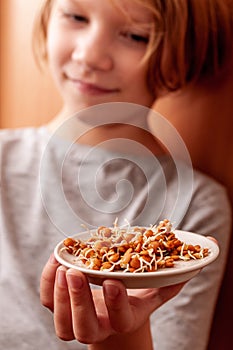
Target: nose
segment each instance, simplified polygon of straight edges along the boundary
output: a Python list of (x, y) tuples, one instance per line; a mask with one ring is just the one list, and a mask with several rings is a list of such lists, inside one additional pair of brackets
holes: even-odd
[(74, 49), (72, 53), (72, 59), (82, 66), (87, 70), (98, 70), (107, 71), (112, 69), (113, 65), (113, 59), (110, 39), (106, 30), (102, 30), (94, 27), (90, 29), (83, 33), (78, 33)]

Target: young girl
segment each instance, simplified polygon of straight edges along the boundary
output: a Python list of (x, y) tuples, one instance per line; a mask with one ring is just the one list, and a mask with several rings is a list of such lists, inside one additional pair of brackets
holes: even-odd
[[(225, 188), (200, 173), (190, 171), (189, 165), (177, 159), (177, 150), (165, 142), (166, 153), (158, 135), (158, 141), (150, 134), (147, 122), (149, 109), (161, 89), (176, 89), (199, 78), (205, 78), (224, 63), (225, 46), (218, 49), (221, 54), (217, 63), (206, 67), (207, 58), (214, 49), (211, 37), (195, 36), (194, 27), (188, 26), (184, 32), (184, 22), (189, 23), (198, 2), (202, 11), (212, 11), (212, 5), (202, 0), (190, 2), (184, 1), (94, 0), (45, 0), (37, 22), (36, 38), (37, 52), (47, 61), (64, 102), (62, 110), (49, 124), (40, 128), (1, 131), (1, 204), (2, 260), (4, 267), (1, 272), (1, 318), (2, 346), (7, 349), (42, 349), (85, 349), (88, 343), (90, 349), (150, 349), (154, 346), (162, 350), (178, 348), (206, 349), (213, 312), (224, 270), (230, 229), (230, 209)], [(72, 235), (81, 229), (81, 223), (91, 228), (101, 225), (112, 225), (117, 216), (122, 223), (126, 217), (132, 225), (149, 225), (168, 217), (181, 229), (214, 236), (219, 242), (221, 253), (217, 261), (206, 268), (180, 290), (182, 286), (126, 292), (122, 283), (111, 280), (105, 281), (102, 289), (92, 290), (82, 274), (59, 266), (52, 256), (43, 271), (41, 281), (41, 302), (54, 312), (55, 329), (58, 337), (69, 342), (62, 342), (56, 337), (51, 316), (39, 303), (39, 277), (44, 263), (57, 242), (67, 235)], [(175, 42), (186, 37), (177, 53), (178, 60), (174, 62), (174, 69), (170, 69), (170, 49), (176, 47)], [(182, 154), (188, 160), (185, 147), (171, 128), (171, 143), (181, 142)], [(191, 59), (187, 54), (194, 43), (195, 50)], [(214, 15), (222, 17), (219, 8)], [(158, 120), (168, 127), (162, 117)]]

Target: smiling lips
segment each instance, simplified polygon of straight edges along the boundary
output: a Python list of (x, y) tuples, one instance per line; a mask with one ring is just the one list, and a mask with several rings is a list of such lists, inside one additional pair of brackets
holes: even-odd
[(83, 93), (91, 95), (112, 94), (111, 93), (117, 92), (120, 90), (116, 89), (110, 89), (101, 87), (101, 86), (86, 82), (78, 79), (70, 78), (69, 79), (80, 92)]

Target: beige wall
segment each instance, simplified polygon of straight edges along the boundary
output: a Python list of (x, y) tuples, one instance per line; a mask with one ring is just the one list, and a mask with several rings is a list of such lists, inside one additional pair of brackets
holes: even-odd
[(31, 35), (34, 17), (41, 0), (35, 0), (31, 1), (25, 0), (1, 0), (0, 5), (0, 21), (1, 25), (0, 50), (1, 67), (0, 92), (0, 106), (1, 110), (0, 119), (0, 128), (11, 127), (18, 127), (32, 125), (38, 126), (49, 120), (57, 111), (60, 105), (60, 100), (51, 80), (46, 72), (40, 72), (34, 61), (31, 46)]

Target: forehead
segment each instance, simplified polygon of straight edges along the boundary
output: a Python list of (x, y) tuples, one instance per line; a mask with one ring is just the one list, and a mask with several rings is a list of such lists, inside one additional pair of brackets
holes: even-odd
[(80, 6), (84, 9), (89, 10), (96, 8), (94, 7), (99, 7), (103, 9), (106, 8), (112, 8), (115, 12), (119, 11), (127, 18), (136, 22), (142, 22), (144, 23), (152, 21), (152, 11), (148, 9), (149, 0), (91, 0), (48, 0), (52, 6), (53, 5), (72, 6), (72, 8), (79, 8)]

